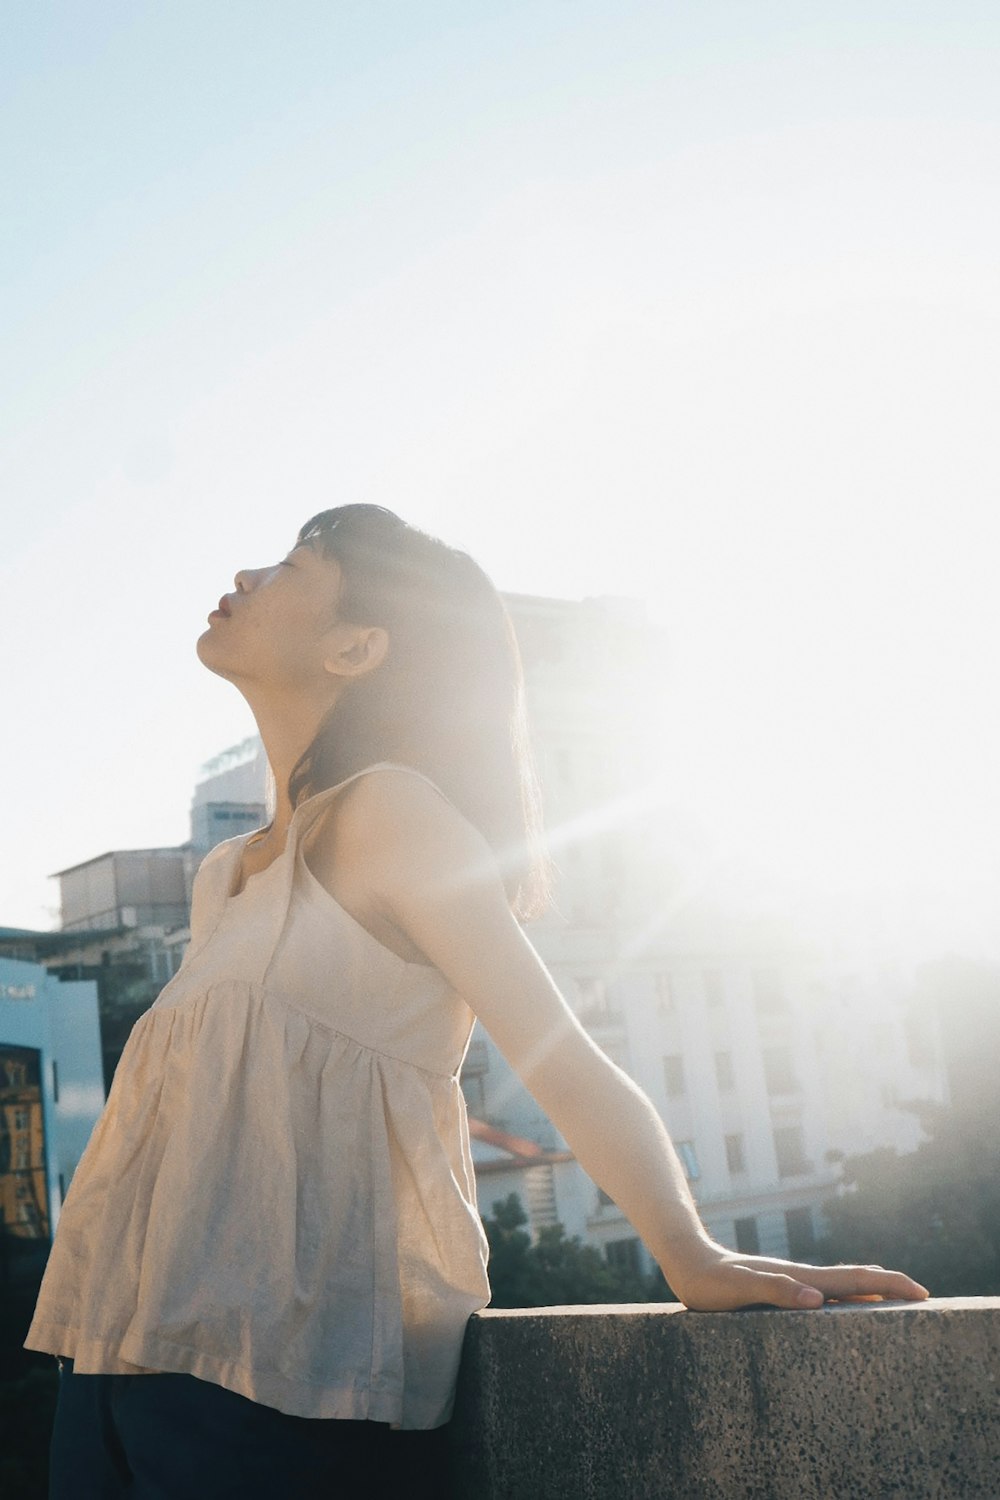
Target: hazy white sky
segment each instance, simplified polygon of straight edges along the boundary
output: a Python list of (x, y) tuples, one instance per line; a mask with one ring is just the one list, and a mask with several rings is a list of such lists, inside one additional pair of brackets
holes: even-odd
[(350, 499), (375, 500), (472, 551), (502, 588), (553, 595), (636, 594), (671, 634), (672, 672), (658, 687), (676, 709), (675, 794), (726, 847), (817, 891), (913, 890), (914, 941), (995, 951), (1000, 880), (1000, 711), (997, 704), (1000, 244), (999, 12), (993, 3), (545, 3), (133, 3), (126, 7), (39, 3), (7, 13), (0, 79), (3, 186), (3, 503), (4, 749), (9, 793), (0, 874), (0, 925), (53, 926), (58, 889), (47, 874), (110, 848), (183, 842), (200, 763), (255, 728), (241, 697), (198, 664), (193, 644), (234, 571), (284, 554), (307, 515)]

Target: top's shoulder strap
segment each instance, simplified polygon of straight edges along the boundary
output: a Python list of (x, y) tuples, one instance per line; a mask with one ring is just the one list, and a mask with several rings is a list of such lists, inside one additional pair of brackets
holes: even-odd
[(419, 778), (428, 784), (448, 803), (453, 806), (450, 799), (430, 777), (413, 767), (400, 763), (385, 761), (376, 763), (358, 770), (334, 785), (310, 796), (296, 808), (292, 821), (303, 821), (297, 817), (300, 811), (307, 817), (314, 811), (326, 806), (342, 789), (352, 782), (375, 771), (387, 770), (400, 771)]

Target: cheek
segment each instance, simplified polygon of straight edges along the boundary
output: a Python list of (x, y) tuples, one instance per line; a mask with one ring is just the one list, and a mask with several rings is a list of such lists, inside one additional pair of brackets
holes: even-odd
[(322, 664), (321, 633), (318, 620), (313, 610), (285, 610), (272, 612), (255, 622), (257, 635), (251, 648), (262, 661), (268, 661), (285, 676), (299, 676), (311, 674)]
[(207, 664), (224, 666), (255, 681), (279, 683), (312, 682), (322, 669), (320, 612), (314, 604), (267, 596), (262, 592), (246, 604), (241, 612), (211, 628), (199, 640), (198, 653)]

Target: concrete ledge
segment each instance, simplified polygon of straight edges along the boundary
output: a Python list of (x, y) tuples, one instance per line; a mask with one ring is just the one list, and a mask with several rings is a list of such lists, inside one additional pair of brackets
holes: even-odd
[(695, 1313), (673, 1303), (482, 1312), (470, 1319), (451, 1431), (459, 1500), (752, 1500), (875, 1500), (883, 1496), (1000, 1498), (1000, 1297), (909, 1302), (837, 1304), (815, 1311), (751, 1310), (732, 1313)]

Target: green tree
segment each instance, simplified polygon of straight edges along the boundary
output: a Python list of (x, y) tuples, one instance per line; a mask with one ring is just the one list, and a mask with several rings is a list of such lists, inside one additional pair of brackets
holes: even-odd
[(890, 1147), (843, 1159), (842, 1180), (848, 1191), (823, 1205), (830, 1230), (817, 1245), (817, 1261), (868, 1262), (902, 1270), (926, 1285), (934, 1296), (993, 1295), (1000, 1293), (1000, 1143), (992, 1121), (921, 1100), (904, 1106), (917, 1115), (928, 1138), (913, 1152), (902, 1155)]
[(595, 1248), (583, 1245), (578, 1237), (568, 1238), (561, 1223), (540, 1229), (536, 1245), (523, 1227), (529, 1221), (517, 1194), (513, 1193), (493, 1204), (493, 1217), (483, 1216), (490, 1247), (489, 1273), (492, 1291), (491, 1306), (498, 1308), (676, 1300), (661, 1274), (648, 1278), (623, 1272), (610, 1265)]

